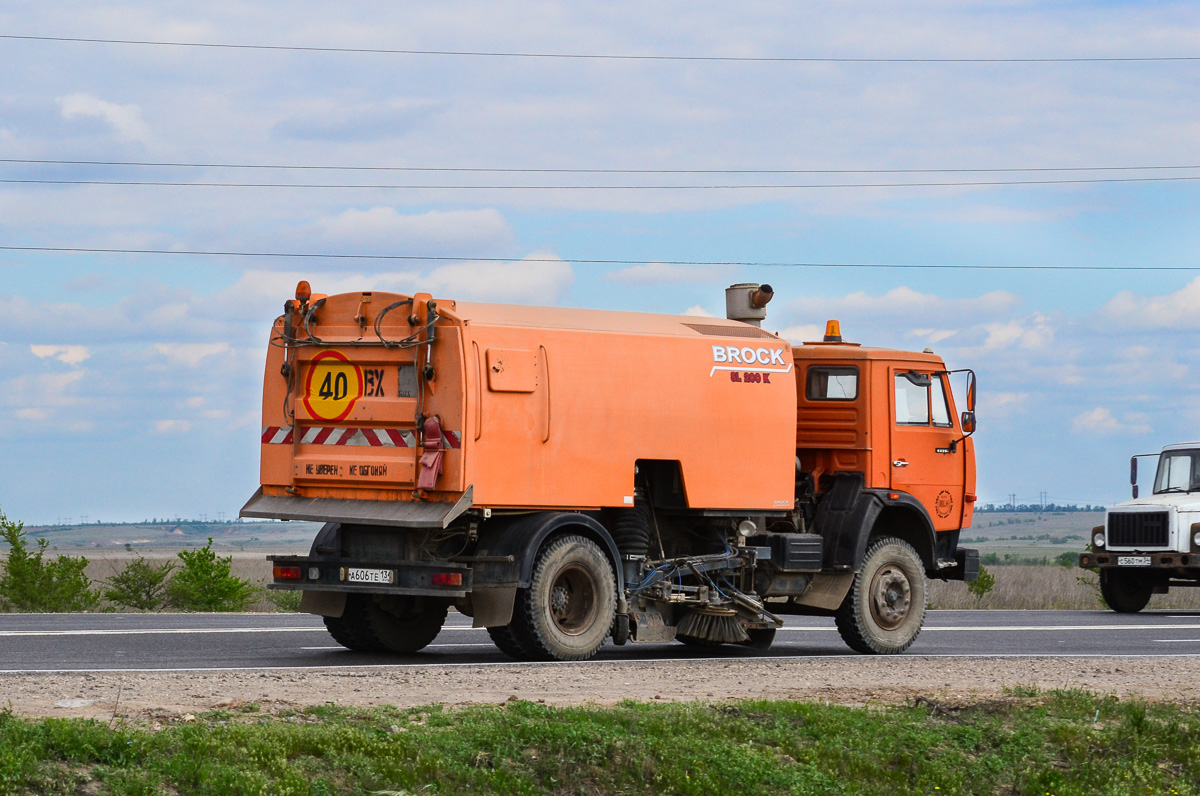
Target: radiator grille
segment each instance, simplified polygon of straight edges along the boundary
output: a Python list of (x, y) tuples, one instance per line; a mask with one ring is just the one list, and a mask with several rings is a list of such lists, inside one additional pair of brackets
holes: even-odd
[(1113, 513), (1108, 514), (1107, 542), (1110, 547), (1166, 547), (1169, 543), (1169, 512)]

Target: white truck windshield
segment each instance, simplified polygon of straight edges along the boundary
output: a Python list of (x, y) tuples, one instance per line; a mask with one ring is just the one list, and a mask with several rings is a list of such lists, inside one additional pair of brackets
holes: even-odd
[(1154, 488), (1154, 494), (1200, 490), (1200, 467), (1197, 462), (1200, 458), (1200, 450), (1176, 450), (1163, 452), (1160, 457)]

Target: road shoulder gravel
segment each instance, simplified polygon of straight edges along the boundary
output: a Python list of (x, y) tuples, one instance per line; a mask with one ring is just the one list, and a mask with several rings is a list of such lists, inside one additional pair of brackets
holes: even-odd
[(589, 703), (608, 706), (625, 699), (644, 701), (721, 701), (758, 698), (815, 701), (849, 705), (912, 703), (918, 696), (949, 704), (999, 698), (1012, 689), (1086, 689), (1100, 694), (1135, 695), (1154, 700), (1200, 703), (1200, 657), (1086, 657), (1064, 658), (926, 657), (912, 656), (827, 659), (786, 658), (660, 662), (352, 668), (333, 670), (277, 670), (154, 672), (106, 672), (0, 675), (0, 707), (26, 717), (59, 716), (159, 720), (254, 704), (264, 713), (330, 703), (362, 707), (389, 704), (407, 708), (438, 703), (449, 706), (503, 703), (514, 698), (562, 706)]

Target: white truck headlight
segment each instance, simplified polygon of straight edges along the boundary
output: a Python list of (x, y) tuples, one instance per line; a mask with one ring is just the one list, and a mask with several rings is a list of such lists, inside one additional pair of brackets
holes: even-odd
[[(1098, 532), (1094, 534), (1092, 542), (1095, 548), (1100, 548), (1104, 547), (1105, 543), (1105, 536), (1103, 532)], [(1196, 535), (1200, 538), (1200, 532)]]
[(1193, 535), (1193, 541), (1196, 546), (1200, 547), (1200, 530)]

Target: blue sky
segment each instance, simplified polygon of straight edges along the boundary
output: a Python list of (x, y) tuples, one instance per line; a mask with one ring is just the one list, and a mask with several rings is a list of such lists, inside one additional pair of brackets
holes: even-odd
[[(1127, 456), (1200, 436), (1196, 334), (1200, 324), (1200, 182), (1177, 181), (1021, 186), (695, 190), (572, 190), (334, 189), (0, 184), (0, 246), (419, 255), (452, 260), (372, 261), (0, 252), (0, 509), (30, 523), (233, 514), (256, 487), (261, 380), (267, 328), (299, 277), (323, 292), (364, 289), (427, 290), (451, 298), (718, 315), (727, 283), (768, 281), (777, 289), (767, 325), (795, 340), (809, 339), (836, 316), (848, 338), (871, 344), (933, 350), (980, 376), (980, 499), (1110, 503), (1126, 496)], [(136, 46), (0, 39), (0, 159), (499, 168), (876, 170), (1200, 166), (1200, 61), (1073, 63), (813, 63), (480, 58)], [(0, 1), (0, 34), (315, 47), (753, 57), (926, 58), (1200, 56), (1200, 9), (1189, 3), (914, 2), (703, 5), (688, 3), (359, 3), (352, 8), (240, 1), (203, 4), (126, 2), (47, 7)], [(948, 181), (1200, 175), (1200, 170), (1000, 174), (568, 175), (323, 172), (50, 165), (0, 162), (0, 179), (397, 184), (687, 184)], [(1136, 270), (1077, 271), (681, 266), (672, 261), (1118, 267)], [(606, 258), (640, 265), (589, 265)]]

